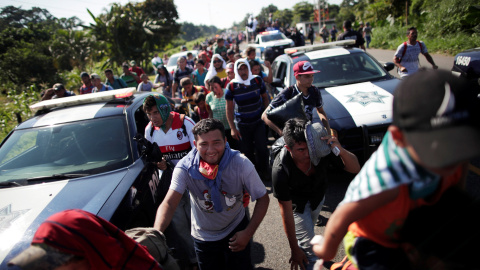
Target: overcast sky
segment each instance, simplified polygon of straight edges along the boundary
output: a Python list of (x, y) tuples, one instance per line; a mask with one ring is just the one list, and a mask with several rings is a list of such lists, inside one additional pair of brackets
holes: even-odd
[[(235, 22), (241, 22), (247, 13), (258, 14), (263, 7), (273, 4), (280, 9), (292, 9), (295, 4), (302, 1), (296, 0), (277, 0), (273, 1), (269, 0), (264, 1), (252, 0), (240, 0), (175, 0), (179, 17), (179, 22), (190, 22), (197, 25), (213, 25), (219, 28), (228, 28)], [(87, 11), (87, 7), (95, 16), (101, 14), (105, 8), (108, 8), (111, 3), (118, 2), (125, 5), (129, 0), (25, 0), (0, 0), (0, 6), (3, 7), (11, 5), (25, 9), (29, 9), (34, 6), (46, 9), (53, 15), (58, 18), (76, 16), (83, 21), (87, 23), (93, 22)], [(339, 5), (342, 0), (327, 0), (328, 3)], [(311, 4), (317, 1), (307, 0)]]

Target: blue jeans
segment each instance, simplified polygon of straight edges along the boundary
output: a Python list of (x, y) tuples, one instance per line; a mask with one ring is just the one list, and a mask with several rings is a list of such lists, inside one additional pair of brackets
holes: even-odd
[(226, 237), (217, 241), (202, 241), (194, 238), (194, 245), (200, 270), (222, 270), (226, 269), (253, 270), (253, 266), (251, 260), (251, 240), (247, 245), (244, 250), (237, 252), (232, 252), (229, 248), (229, 239), (237, 232), (245, 229), (249, 223), (247, 215), (245, 216), (238, 226)]
[(311, 209), (310, 202), (307, 202), (303, 213), (293, 212), (294, 217), (296, 237), (299, 245), (305, 253), (309, 262), (309, 264), (305, 266), (307, 270), (312, 270), (315, 263), (318, 258), (313, 252), (310, 242), (315, 235), (314, 229), (316, 221), (325, 201), (325, 196), (316, 209)]
[[(242, 137), (241, 142), (241, 150), (245, 155), (256, 167), (257, 172), (261, 174), (267, 173), (268, 169), (269, 156), (268, 151), (267, 145), (266, 130), (264, 122), (260, 120), (258, 122), (246, 125), (238, 125), (238, 129)], [(265, 177), (265, 174), (260, 176)]]
[(366, 44), (366, 48), (369, 48), (369, 45), (371, 41), (371, 36), (365, 36)]

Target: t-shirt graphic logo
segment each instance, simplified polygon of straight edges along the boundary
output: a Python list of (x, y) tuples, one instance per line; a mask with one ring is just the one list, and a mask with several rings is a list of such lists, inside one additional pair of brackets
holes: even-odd
[(180, 130), (178, 131), (177, 132), (177, 138), (178, 140), (182, 140), (183, 138), (183, 134)]
[(303, 65), (303, 70), (305, 71), (310, 69), (314, 69), (313, 68), (310, 62), (305, 62)]

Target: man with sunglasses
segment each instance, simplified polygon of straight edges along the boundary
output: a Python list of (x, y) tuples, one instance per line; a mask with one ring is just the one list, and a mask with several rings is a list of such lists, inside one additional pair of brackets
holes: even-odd
[(63, 85), (64, 84), (57, 83), (55, 84), (54, 84), (52, 88), (45, 90), (44, 94), (42, 96), (42, 100), (47, 100), (57, 98), (67, 97), (71, 96), (75, 96), (75, 93), (72, 91), (67, 91)]

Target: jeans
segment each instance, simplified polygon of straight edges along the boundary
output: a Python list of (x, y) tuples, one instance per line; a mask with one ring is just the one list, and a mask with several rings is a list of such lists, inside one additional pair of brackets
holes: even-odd
[(269, 157), (267, 145), (266, 130), (264, 122), (260, 120), (255, 123), (250, 124), (246, 125), (238, 125), (238, 129), (240, 133), (242, 138), (240, 143), (241, 145), (241, 150), (245, 155), (255, 166), (261, 177), (265, 177), (268, 171), (268, 167)]
[(189, 264), (196, 263), (196, 257), (194, 247), (193, 239), (191, 236), (191, 208), (189, 194), (187, 191), (183, 195), (181, 200), (175, 211), (169, 226), (167, 228), (164, 233), (167, 239), (167, 245), (174, 250), (174, 258), (178, 260), (180, 264)]
[(316, 209), (311, 209), (310, 202), (307, 202), (303, 213), (293, 212), (294, 217), (296, 237), (299, 245), (305, 253), (307, 257), (309, 264), (305, 266), (307, 270), (312, 270), (315, 263), (318, 258), (316, 256), (313, 252), (310, 242), (315, 235), (314, 229), (316, 221), (325, 201), (325, 196)]
[(371, 41), (371, 36), (365, 36), (366, 44), (366, 48), (369, 48), (369, 45)]
[(245, 216), (238, 226), (226, 237), (217, 241), (202, 241), (194, 238), (194, 245), (200, 270), (225, 270), (223, 269), (253, 270), (253, 266), (251, 260), (251, 240), (247, 245), (244, 250), (237, 252), (232, 252), (229, 248), (229, 239), (237, 232), (245, 229), (249, 223), (247, 214)]

